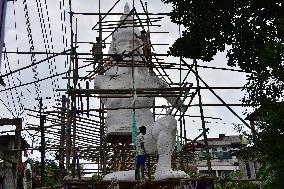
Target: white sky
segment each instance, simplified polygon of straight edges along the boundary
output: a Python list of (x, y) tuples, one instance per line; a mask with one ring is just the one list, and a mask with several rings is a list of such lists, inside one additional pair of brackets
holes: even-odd
[[(60, 52), (70, 46), (70, 38), (69, 9), (67, 0), (37, 0), (35, 1), (27, 1), (30, 22), (35, 49), (35, 51), (42, 51), (49, 50), (52, 52)], [(28, 37), (23, 1), (8, 2), (6, 22), (6, 33), (5, 40), (7, 51), (29, 51), (30, 46), (28, 42)], [(39, 124), (39, 121), (27, 115), (31, 112), (25, 111), (21, 114), (20, 103), (26, 108), (33, 109), (38, 103), (35, 99), (36, 95), (34, 85), (30, 85), (4, 92), (0, 92), (0, 99), (10, 108), (14, 115), (18, 115), (24, 118), (25, 123)], [(209, 133), (209, 137), (218, 137), (218, 134), (223, 133), (227, 135), (236, 134), (233, 128), (233, 124), (241, 124), (240, 120), (224, 107), (204, 107), (204, 116), (221, 118), (223, 120), (215, 120), (207, 119), (208, 123), (205, 125), (210, 129)], [(199, 68), (199, 72), (201, 77), (211, 86), (231, 86), (242, 87), (246, 82), (246, 78), (244, 73)], [(58, 103), (58, 98), (64, 93), (54, 93), (53, 90), (57, 88), (66, 88), (66, 81), (60, 77), (40, 82), (40, 96), (45, 97), (52, 97), (51, 100), (44, 99), (44, 104), (49, 110)], [(152, 27), (150, 31), (167, 31), (171, 33), (167, 34), (152, 34), (151, 39), (153, 43), (169, 43), (170, 45), (179, 37), (178, 26), (170, 22), (170, 17), (165, 17), (160, 23), (162, 27)], [(97, 32), (90, 29), (95, 25), (98, 20), (98, 16), (93, 16), (75, 15), (74, 20), (78, 18), (78, 41), (90, 41), (95, 42), (95, 37), (97, 37)], [(61, 56), (38, 65), (38, 78), (43, 78), (56, 73), (61, 73), (68, 69), (65, 67), (66, 57)], [(6, 88), (28, 82), (33, 81), (33, 73), (31, 68), (9, 77), (9, 81), (5, 76)], [(98, 0), (72, 0), (73, 12), (98, 12)], [(216, 90), (216, 93), (222, 97), (227, 103), (234, 104), (239, 104), (244, 93), (239, 90)], [(22, 55), (8, 54), (9, 65), (12, 70), (31, 64), (31, 55)], [(201, 123), (199, 118), (186, 118), (187, 137), (194, 138), (200, 134)], [(163, 4), (160, 0), (148, 1), (148, 11), (153, 13), (162, 12), (169, 12), (172, 6)], [(227, 67), (225, 53), (219, 53), (211, 63), (198, 61), (200, 65), (223, 67)], [(202, 89), (202, 97), (203, 103), (221, 103), (208, 91)], [(105, 12), (110, 9), (116, 0), (102, 0), (101, 11)], [(0, 101), (0, 116), (3, 118), (12, 118), (12, 115)], [(42, 32), (38, 10), (41, 3), (45, 25), (41, 25), (48, 35), (44, 36)], [(78, 52), (89, 52), (91, 48), (91, 44), (79, 44)], [(7, 59), (2, 59), (1, 74), (4, 74), (10, 71), (8, 66)], [(169, 46), (155, 46), (156, 53), (167, 53)], [(126, 0), (121, 0), (120, 2), (112, 12), (123, 12), (123, 8)], [(243, 114), (245, 108), (239, 107), (232, 107), (242, 118), (246, 118)], [(190, 108), (187, 114), (194, 115), (199, 115), (199, 108)], [(169, 76), (178, 82), (179, 81), (176, 72), (170, 71)], [(169, 57), (171, 58), (165, 58), (165, 62), (179, 62), (178, 58)], [(136, 9), (140, 12), (143, 12), (139, 1), (135, 0)], [(106, 20), (119, 20), (119, 16), (107, 16)], [(195, 85), (195, 79), (192, 75), (187, 81)], [(37, 61), (46, 57), (45, 55), (35, 55)], [(66, 20), (61, 20), (61, 14), (65, 12)], [(67, 34), (61, 31), (62, 26), (67, 28)], [(47, 41), (49, 46), (45, 47), (43, 37)], [(67, 46), (63, 43), (62, 39), (67, 40)], [(198, 104), (197, 97), (192, 104)], [(128, 0), (128, 2), (132, 7), (132, 1)], [(108, 47), (104, 50), (107, 54)], [(193, 63), (189, 59), (187, 63)], [(108, 34), (104, 32), (104, 37)], [(0, 90), (5, 89), (0, 86)], [(60, 4), (63, 6), (60, 10)]]

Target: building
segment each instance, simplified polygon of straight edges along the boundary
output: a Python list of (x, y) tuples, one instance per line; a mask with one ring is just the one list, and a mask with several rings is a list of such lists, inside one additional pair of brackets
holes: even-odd
[[(222, 178), (228, 177), (232, 172), (237, 171), (241, 172), (243, 178), (256, 178), (256, 171), (258, 167), (256, 163), (249, 161), (244, 161), (239, 158), (238, 155), (241, 148), (247, 145), (247, 144), (243, 137), (238, 135), (226, 136), (224, 134), (220, 134), (218, 138), (208, 138), (208, 146), (211, 159), (212, 175)], [(186, 147), (194, 149), (192, 155), (188, 156), (189, 161), (192, 166), (196, 166), (200, 175), (208, 175), (208, 170), (206, 152), (204, 144), (204, 140), (198, 140), (194, 145), (190, 144), (184, 146)]]
[[(0, 189), (12, 188), (16, 188), (22, 184), (21, 166), (22, 164), (22, 155), (21, 151), (18, 150), (20, 149), (24, 149), (29, 147), (28, 143), (22, 138), (20, 138), (21, 142), (18, 146), (17, 141), (17, 137), (14, 135), (3, 135), (1, 136), (0, 137), (0, 184)], [(16, 152), (12, 150), (17, 149)]]

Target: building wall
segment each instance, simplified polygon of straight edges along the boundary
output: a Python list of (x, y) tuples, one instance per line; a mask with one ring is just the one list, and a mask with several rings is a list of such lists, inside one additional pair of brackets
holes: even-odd
[(12, 189), (16, 188), (15, 181), (16, 181), (15, 177), (13, 173), (11, 164), (7, 163), (5, 163), (1, 162), (0, 169), (0, 177), (3, 178), (4, 184), (3, 182), (3, 186), (1, 182), (0, 187), (0, 189)]
[[(253, 161), (244, 161), (236, 156), (244, 144), (243, 144), (240, 136), (237, 135), (233, 136), (224, 136), (217, 138), (208, 138), (209, 151), (211, 158), (211, 164), (213, 173), (215, 176), (224, 177), (228, 176), (230, 172), (236, 171), (240, 171), (245, 179), (256, 179), (257, 177), (256, 173), (259, 167), (259, 164)], [(205, 149), (195, 147), (194, 155), (188, 157), (191, 166), (197, 166), (199, 174), (208, 174), (208, 170)], [(201, 143), (204, 141), (198, 141)]]
[[(211, 158), (211, 165), (213, 174), (216, 176), (222, 177), (226, 177), (230, 175), (230, 172), (239, 171), (240, 169), (239, 164), (239, 160), (235, 154), (235, 152), (239, 151), (241, 147), (241, 140), (240, 136), (236, 135), (237, 136), (224, 136), (217, 138), (211, 139), (211, 141), (209, 137), (208, 142), (209, 150)], [(197, 166), (198, 170), (201, 175), (204, 174), (208, 174), (208, 170), (205, 149), (200, 148), (196, 148), (195, 155), (194, 157), (190, 157), (190, 159), (195, 166)], [(202, 144), (202, 141), (198, 141), (201, 142)]]
[(247, 179), (256, 179), (257, 177), (257, 175), (256, 174), (259, 167), (259, 164), (257, 162), (251, 161), (245, 161), (240, 159), (239, 162), (240, 171), (242, 172), (244, 177)]
[[(13, 135), (3, 135), (1, 136), (0, 137), (0, 160), (4, 160), (1, 162), (0, 163), (0, 176), (4, 177), (5, 185), (5, 189), (15, 189), (17, 184), (17, 174), (18, 174), (17, 169), (18, 166), (16, 165), (19, 165), (19, 161), (18, 152), (9, 151), (12, 150), (15, 148), (15, 136)], [(14, 165), (16, 166), (12, 166), (12, 162)], [(18, 183), (19, 184), (21, 185), (21, 183)]]
[(12, 140), (8, 140), (6, 141), (1, 141), (0, 150), (0, 159), (7, 160), (11, 162), (17, 163), (15, 162), (17, 162), (17, 158), (15, 154), (16, 153), (10, 152), (9, 151), (9, 150), (13, 150), (15, 146), (15, 142)]

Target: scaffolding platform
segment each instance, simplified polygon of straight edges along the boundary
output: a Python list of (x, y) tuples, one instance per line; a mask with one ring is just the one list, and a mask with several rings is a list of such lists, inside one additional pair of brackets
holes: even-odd
[[(214, 186), (214, 182), (217, 181), (217, 177), (205, 177), (207, 178), (191, 179), (170, 179), (157, 181), (155, 180), (139, 181), (141, 180), (133, 181), (118, 181), (116, 182), (99, 180), (90, 178), (82, 179), (68, 179), (67, 182), (69, 186), (77, 188), (97, 188), (102, 189), (115, 188), (115, 186), (119, 186), (119, 189), (134, 189), (138, 188), (143, 189), (153, 189), (162, 188), (173, 189), (177, 187), (182, 186), (188, 188), (196, 187), (196, 188), (200, 189), (213, 188)], [(197, 185), (198, 187), (195, 186)]]

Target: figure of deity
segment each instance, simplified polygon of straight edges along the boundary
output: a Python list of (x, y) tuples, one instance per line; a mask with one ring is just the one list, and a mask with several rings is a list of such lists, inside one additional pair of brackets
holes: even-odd
[[(108, 136), (115, 135), (131, 135), (133, 112), (132, 106), (135, 102), (135, 114), (137, 127), (145, 126), (147, 131), (144, 140), (144, 145), (145, 149), (148, 154), (158, 153), (159, 157), (156, 171), (154, 175), (156, 180), (171, 178), (184, 178), (188, 175), (182, 171), (173, 171), (171, 167), (171, 155), (175, 147), (175, 140), (177, 125), (177, 121), (171, 114), (154, 121), (153, 114), (150, 109), (153, 104), (154, 97), (133, 96), (135, 97), (133, 98), (126, 94), (124, 99), (122, 94), (118, 94), (120, 98), (107, 98), (105, 94), (102, 100), (107, 109), (106, 126)], [(149, 67), (123, 67), (116, 65), (114, 65), (103, 74), (105, 75), (97, 75), (94, 80), (96, 89), (124, 89), (133, 90), (133, 81), (135, 81), (135, 89), (144, 88), (150, 88), (154, 89), (169, 88), (166, 82), (159, 78), (149, 73)], [(134, 53), (133, 50), (142, 45), (141, 40), (133, 36), (133, 27), (123, 27), (114, 32), (108, 54)], [(109, 180), (115, 178), (119, 180), (135, 180), (135, 175), (134, 170), (132, 171), (119, 171), (106, 175), (104, 179)], [(179, 99), (172, 97), (166, 97), (167, 101), (177, 108), (179, 104)], [(130, 12), (128, 4), (126, 4), (124, 10), (125, 15), (122, 16), (120, 20), (124, 20), (126, 15)], [(135, 62), (140, 62), (143, 60), (138, 56), (134, 56), (133, 58)], [(136, 26), (134, 29), (134, 35), (141, 35), (139, 30)], [(123, 61), (131, 61), (133, 57), (125, 57)], [(132, 16), (128, 16), (127, 20), (130, 24), (133, 18)], [(137, 50), (141, 53), (140, 49)]]

